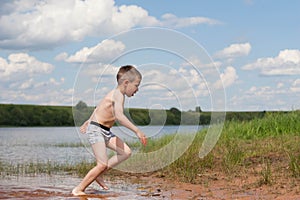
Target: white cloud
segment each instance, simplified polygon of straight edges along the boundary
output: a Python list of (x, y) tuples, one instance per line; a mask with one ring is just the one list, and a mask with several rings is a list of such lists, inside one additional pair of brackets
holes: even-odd
[(34, 0), (30, 1), (24, 0), (10, 2), (16, 8), (11, 12), (1, 17), (0, 22), (1, 29), (0, 34), (7, 36), (0, 41), (0, 46), (9, 48), (10, 47), (35, 47), (41, 45), (56, 45), (63, 42), (81, 40), (84, 36), (90, 35), (96, 31), (95, 27), (102, 26), (111, 14), (114, 2), (110, 0), (90, 0), (86, 1), (72, 0), (65, 1), (53, 0), (44, 1)]
[(300, 95), (300, 79), (296, 79), (294, 80), (290, 80), (286, 81), (282, 80), (276, 84), (272, 85), (265, 85), (257, 86), (258, 83), (253, 83), (254, 86), (252, 86), (248, 89), (244, 90), (240, 90), (237, 95), (230, 97), (228, 104), (231, 110), (282, 110), (299, 109), (300, 107), (299, 101)]
[(218, 21), (210, 18), (202, 17), (195, 17), (179, 18), (173, 14), (167, 13), (162, 16), (162, 20), (161, 22), (162, 26), (176, 28), (181, 28), (196, 25), (201, 24), (205, 24), (214, 25), (222, 23)]
[(47, 74), (51, 72), (54, 68), (54, 66), (48, 63), (42, 62), (36, 59), (36, 58), (25, 53), (14, 53), (16, 54), (11, 54), (8, 56), (8, 60), (5, 59), (0, 57), (0, 81), (15, 80), (24, 79), (39, 74)]
[(154, 17), (149, 15), (148, 11), (136, 5), (128, 5), (116, 6), (114, 0), (68, 0), (64, 1), (58, 0), (17, 0), (7, 2), (3, 7), (8, 8), (0, 18), (0, 47), (9, 49), (30, 48), (38, 49), (41, 48), (47, 48), (60, 45), (72, 41), (79, 41), (88, 36), (102, 37), (118, 33), (122, 31), (130, 30), (131, 28), (141, 26), (167, 26), (173, 28), (178, 28), (202, 24), (215, 24), (219, 22), (212, 19), (201, 17), (179, 18), (174, 15), (170, 14), (163, 15), (161, 22)]
[(260, 58), (256, 60), (256, 62), (248, 64), (242, 67), (242, 69), (246, 70), (250, 70), (259, 69), (262, 75), (296, 75), (300, 74), (300, 50), (295, 49), (293, 50), (287, 49), (279, 52), (278, 56), (274, 57)]
[(219, 51), (215, 54), (215, 57), (220, 58), (234, 58), (248, 55), (249, 54), (251, 50), (251, 46), (250, 43), (243, 43), (241, 44), (233, 44), (228, 47), (224, 48), (223, 50)]
[(187, 59), (189, 60), (186, 62), (182, 63), (182, 66), (192, 66), (192, 65), (198, 69), (201, 69), (206, 68), (210, 69), (214, 68), (213, 69), (219, 68), (223, 65), (222, 64), (220, 61), (216, 61), (212, 60), (211, 61), (210, 63), (202, 63), (200, 58), (197, 56), (191, 56), (191, 57)]
[(24, 82), (20, 85), (20, 89), (24, 90), (22, 89), (28, 89), (32, 87), (33, 85), (33, 79), (32, 78), (30, 79), (29, 80)]
[[(103, 78), (107, 77), (112, 78), (110, 77), (115, 77), (119, 69), (120, 68), (113, 65), (107, 64), (103, 64), (99, 63), (101, 64), (90, 64), (85, 66), (85, 69), (83, 69), (83, 73), (81, 78), (91, 78), (91, 80), (95, 83), (99, 82), (99, 81), (101, 78), (103, 82)], [(116, 81), (115, 79), (112, 80)]]
[(0, 85), (1, 95), (0, 100), (2, 103), (39, 104), (64, 105), (70, 105), (72, 93), (68, 93), (69, 89), (64, 89), (65, 79), (63, 77), (58, 79), (50, 76), (55, 67), (49, 63), (43, 62), (34, 57), (29, 55), (25, 53), (15, 53), (9, 55), (7, 59), (1, 58), (0, 56)]
[(284, 87), (284, 83), (280, 82), (278, 83), (277, 84), (277, 88), (279, 89)]
[(89, 48), (85, 47), (78, 51), (73, 55), (68, 56), (66, 52), (59, 54), (56, 58), (56, 59), (61, 60), (72, 63), (78, 63), (85, 62), (89, 63), (93, 62), (94, 63), (96, 62), (105, 63), (110, 61), (117, 56), (118, 56), (124, 51), (125, 47), (125, 46), (122, 42), (118, 41), (110, 40), (105, 40), (95, 46)]
[(58, 80), (54, 78), (50, 78), (41, 82), (34, 79), (35, 78), (29, 78), (31, 79), (20, 81), (22, 80), (17, 80), (13, 82), (7, 87), (3, 85), (0, 86), (1, 91), (1, 95), (0, 99), (2, 103), (36, 104), (53, 105), (71, 105), (72, 98), (72, 94), (73, 90), (71, 89), (63, 89), (64, 81), (64, 77)]
[(238, 76), (234, 67), (230, 66), (228, 66), (224, 71), (224, 72), (220, 74), (220, 80), (217, 81), (214, 85), (215, 88), (219, 89), (223, 87), (226, 87), (224, 88), (231, 86), (238, 78)]
[(142, 69), (143, 78), (142, 83), (139, 94), (146, 96), (143, 98), (148, 100), (146, 101), (152, 104), (152, 103), (156, 103), (170, 106), (171, 104), (177, 107), (180, 105), (186, 107), (191, 105), (191, 101), (194, 106), (198, 95), (204, 95), (204, 92), (200, 93), (198, 91), (202, 82), (198, 76), (193, 70), (181, 68), (179, 69), (169, 68), (165, 68), (162, 66), (158, 66), (150, 70), (148, 69), (144, 71)]
[(64, 82), (64, 78), (61, 78), (58, 82), (55, 78), (51, 78), (47, 81), (38, 82), (32, 78), (30, 78), (30, 79), (22, 81), (17, 80), (10, 84), (9, 87), (10, 89), (15, 90), (23, 91), (34, 90), (39, 91), (37, 90), (43, 91), (46, 87), (47, 89), (51, 88), (54, 89), (58, 86), (61, 86)]
[(138, 26), (154, 26), (159, 24), (159, 22), (155, 17), (149, 16), (148, 12), (142, 8), (135, 5), (125, 6), (127, 5), (121, 5), (123, 6), (113, 8), (113, 11), (111, 20), (113, 32), (118, 32), (123, 30), (127, 30), (133, 27)]
[(67, 52), (63, 52), (61, 53), (55, 57), (55, 60), (60, 61), (66, 61), (68, 57), (68, 53)]
[(290, 88), (291, 91), (297, 93), (295, 92), (300, 93), (300, 79), (296, 79), (292, 84)]
[(166, 107), (170, 107), (174, 106), (179, 108), (189, 108), (197, 105), (197, 100), (201, 95), (201, 98), (210, 94), (204, 81), (194, 69), (190, 68), (182, 67), (178, 69), (160, 66), (158, 66), (153, 69), (142, 70), (143, 78), (141, 87), (139, 92), (142, 97), (144, 96), (144, 101), (149, 101), (149, 103), (158, 103), (163, 105)]

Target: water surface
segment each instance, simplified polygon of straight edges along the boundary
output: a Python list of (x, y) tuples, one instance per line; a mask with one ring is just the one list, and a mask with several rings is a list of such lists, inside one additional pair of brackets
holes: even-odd
[[(63, 163), (68, 163), (72, 164), (81, 162), (82, 161), (93, 161), (94, 159), (85, 134), (80, 134), (77, 127), (21, 127), (19, 128), (0, 128), (0, 161), (6, 163), (14, 164), (29, 163), (41, 163), (52, 162), (60, 164)], [(170, 134), (179, 132), (186, 133), (198, 130), (199, 126), (147, 126), (139, 128), (150, 138), (157, 138), (167, 134)], [(123, 127), (113, 127), (112, 130), (115, 134), (127, 142), (134, 142), (138, 141), (137, 137), (131, 132)]]

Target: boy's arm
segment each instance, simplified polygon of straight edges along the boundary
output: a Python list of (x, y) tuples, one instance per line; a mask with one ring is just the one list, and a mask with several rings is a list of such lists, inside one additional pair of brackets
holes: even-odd
[(122, 125), (134, 132), (136, 133), (143, 145), (146, 145), (147, 141), (146, 137), (143, 132), (138, 129), (124, 114), (124, 95), (118, 92), (115, 92), (114, 99), (114, 112), (116, 120)]

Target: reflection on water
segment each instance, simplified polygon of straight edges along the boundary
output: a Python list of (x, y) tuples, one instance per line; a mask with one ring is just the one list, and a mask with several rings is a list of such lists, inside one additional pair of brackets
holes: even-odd
[[(93, 156), (91, 153), (90, 146), (85, 135), (79, 133), (77, 128), (73, 127), (27, 127), (25, 128), (0, 128), (0, 161), (3, 162), (12, 164), (33, 163), (40, 162), (38, 163), (54, 162), (59, 164), (64, 163), (74, 164), (83, 161), (94, 161)], [(149, 126), (145, 127), (139, 127), (145, 132), (148, 137), (155, 138), (168, 134), (179, 132), (194, 132), (198, 130), (198, 126)], [(138, 141), (134, 134), (123, 127), (113, 127), (112, 131), (121, 138), (126, 141), (132, 142), (133, 141)]]

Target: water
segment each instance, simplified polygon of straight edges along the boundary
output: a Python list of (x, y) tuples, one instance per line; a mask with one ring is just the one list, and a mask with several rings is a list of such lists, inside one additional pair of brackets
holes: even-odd
[[(69, 163), (71, 164), (83, 161), (93, 161), (94, 159), (85, 134), (80, 134), (78, 128), (74, 127), (23, 127), (21, 128), (0, 128), (0, 161), (3, 162), (12, 164), (33, 163), (44, 163), (48, 162), (63, 163)], [(150, 138), (155, 138), (160, 137), (163, 135), (180, 132), (181, 133), (187, 133), (194, 132), (203, 127), (195, 126), (146, 126), (139, 128)], [(113, 127), (112, 130), (114, 133), (125, 141), (129, 142), (138, 141), (135, 135), (131, 132), (123, 127)]]

